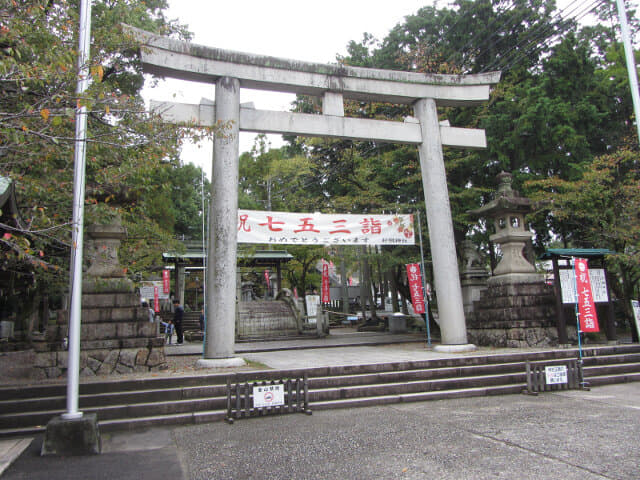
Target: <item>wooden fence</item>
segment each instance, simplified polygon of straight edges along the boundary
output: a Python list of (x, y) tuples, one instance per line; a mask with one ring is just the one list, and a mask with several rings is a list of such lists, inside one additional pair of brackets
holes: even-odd
[[(305, 373), (303, 378), (248, 382), (232, 384), (229, 378), (227, 382), (227, 412), (226, 421), (232, 424), (235, 419), (275, 414), (292, 413), (304, 413), (309, 415), (313, 412), (309, 409), (308, 392), (308, 377)], [(271, 386), (272, 391), (282, 391), (284, 395), (284, 404), (271, 406), (255, 407), (254, 392), (256, 388), (269, 392)]]

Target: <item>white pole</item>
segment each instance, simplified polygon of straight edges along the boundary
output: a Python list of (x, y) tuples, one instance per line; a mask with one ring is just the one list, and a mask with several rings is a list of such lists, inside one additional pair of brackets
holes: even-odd
[(203, 306), (202, 313), (204, 317), (203, 334), (203, 357), (204, 355), (204, 347), (206, 343), (206, 339), (207, 305), (207, 250), (206, 246), (207, 242), (206, 228), (205, 226), (207, 219), (207, 211), (205, 207), (204, 180), (204, 164), (201, 173), (201, 192), (202, 214), (202, 240), (203, 262)]
[(431, 347), (431, 340), (429, 312), (429, 301), (427, 296), (426, 281), (426, 274), (424, 257), (423, 248), (423, 243), (421, 231), (420, 210), (417, 210), (418, 230), (420, 244), (421, 264), (422, 283), (423, 293), (423, 299), (425, 307), (425, 318), (428, 346)]
[[(82, 412), (78, 412), (79, 374), (80, 335), (82, 288), (83, 236), (85, 181), (87, 112), (85, 106), (78, 106), (76, 110), (76, 130), (74, 158), (74, 186), (72, 240), (70, 271), (71, 292), (69, 324), (67, 386), (67, 411), (61, 416), (66, 419), (82, 418)], [(78, 68), (79, 70), (76, 92), (79, 100), (89, 85), (89, 61), (91, 4), (90, 0), (81, 0), (80, 9)]]
[(640, 100), (637, 73), (631, 39), (624, 2), (624, 0), (617, 0), (617, 5), (621, 29), (621, 33), (624, 46), (627, 67), (635, 115), (639, 141), (640, 141)]

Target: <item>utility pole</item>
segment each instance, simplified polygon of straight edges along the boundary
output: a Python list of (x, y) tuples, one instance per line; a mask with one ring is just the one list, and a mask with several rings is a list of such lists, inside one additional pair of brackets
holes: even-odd
[(624, 2), (624, 0), (617, 0), (617, 5), (619, 18), (621, 29), (621, 34), (624, 47), (627, 67), (636, 123), (639, 142), (640, 140), (640, 98), (638, 88), (638, 83), (637, 72), (634, 55)]

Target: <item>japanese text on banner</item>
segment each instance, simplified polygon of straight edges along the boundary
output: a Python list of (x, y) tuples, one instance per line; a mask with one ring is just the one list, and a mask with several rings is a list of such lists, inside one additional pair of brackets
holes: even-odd
[(162, 282), (163, 288), (163, 293), (168, 294), (170, 291), (170, 274), (169, 270), (164, 269), (162, 272), (162, 278), (163, 284)]
[(330, 291), (329, 270), (329, 266), (323, 259), (322, 268), (322, 303), (330, 303)]
[(425, 307), (421, 272), (419, 264), (406, 264), (408, 281), (411, 295), (411, 299), (415, 313), (421, 314), (425, 313)]
[(274, 212), (238, 210), (238, 243), (275, 244), (330, 245), (415, 245), (413, 215), (367, 215), (304, 213)]
[(593, 297), (589, 275), (588, 267), (586, 259), (576, 258), (575, 261), (576, 283), (577, 297), (580, 328), (582, 332), (598, 332), (599, 328), (595, 305)]

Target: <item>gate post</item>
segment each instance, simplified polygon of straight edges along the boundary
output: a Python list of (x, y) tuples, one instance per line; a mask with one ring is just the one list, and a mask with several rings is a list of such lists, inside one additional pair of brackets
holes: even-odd
[(475, 350), (475, 346), (467, 343), (467, 336), (453, 227), (442, 148), (442, 143), (435, 99), (425, 98), (414, 102), (414, 113), (420, 122), (423, 142), (418, 146), (426, 208), (430, 242), (434, 271), (434, 280), (437, 297), (442, 344), (434, 348), (441, 351), (462, 351)]
[(234, 358), (235, 330), (236, 307), (237, 204), (238, 193), (240, 85), (238, 78), (222, 77), (216, 81), (215, 96), (215, 117), (222, 130), (214, 133), (212, 168), (211, 195), (208, 248), (209, 268), (207, 274), (207, 302), (208, 320), (206, 326), (206, 342), (204, 348), (204, 359), (197, 362), (200, 367), (214, 366), (208, 359), (227, 359), (222, 363), (245, 364), (241, 358)]

